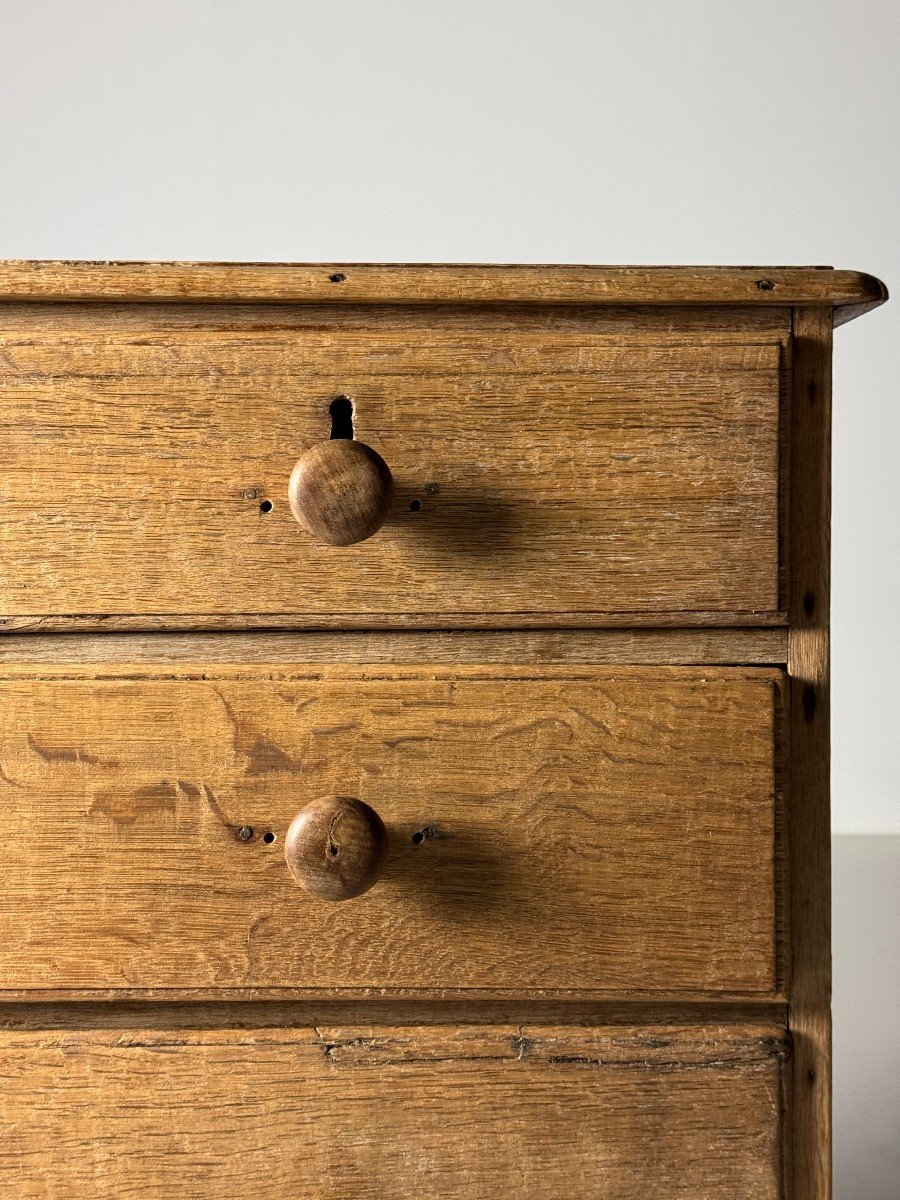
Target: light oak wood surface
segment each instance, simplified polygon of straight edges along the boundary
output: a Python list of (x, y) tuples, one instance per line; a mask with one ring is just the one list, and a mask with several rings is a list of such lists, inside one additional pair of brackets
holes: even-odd
[(133, 1197), (256, 1200), (406, 1200), (482, 1200), (484, 1196), (580, 1197), (586, 1200), (749, 1200), (781, 1200), (780, 1085), (785, 1048), (782, 1029), (759, 1023), (739, 1028), (715, 1025), (577, 1029), (569, 1026), (364, 1027), (178, 1031), (136, 1030), (0, 1033), (0, 1112), (7, 1135), (0, 1144), (0, 1189), (19, 1200), (128, 1200)]
[(446, 330), (534, 333), (600, 333), (644, 339), (665, 335), (667, 341), (688, 346), (745, 341), (778, 341), (784, 350), (790, 351), (793, 310), (788, 306), (661, 305), (514, 303), (414, 303), (399, 305), (380, 303), (266, 302), (190, 303), (87, 300), (76, 302), (19, 302), (6, 299), (0, 302), (0, 328), (4, 333), (45, 334), (50, 328), (61, 335), (82, 332), (87, 324), (101, 336), (130, 331), (135, 332), (199, 331), (224, 333), (247, 329), (265, 331), (354, 330), (358, 332), (420, 330), (429, 324)]
[(289, 1028), (304, 1026), (390, 1025), (453, 1026), (544, 1024), (586, 1026), (619, 1026), (627, 1033), (636, 1027), (667, 1025), (686, 1028), (715, 1025), (726, 1027), (766, 1023), (777, 1028), (782, 1039), (787, 1029), (785, 1001), (660, 1000), (574, 999), (569, 995), (526, 997), (512, 995), (490, 999), (467, 996), (453, 999), (390, 996), (335, 999), (327, 996), (299, 999), (222, 999), (218, 994), (213, 1000), (171, 999), (164, 1003), (118, 998), (103, 1000), (79, 998), (30, 1001), (4, 1000), (0, 1007), (0, 1029), (12, 1031), (72, 1030), (145, 1030), (150, 1023), (155, 1030)]
[(249, 264), (225, 263), (8, 261), (0, 262), (0, 300), (255, 301), (310, 301), (334, 303), (528, 303), (617, 305), (825, 305), (857, 315), (887, 300), (887, 289), (881, 281), (865, 273), (821, 267), (770, 266), (766, 267), (667, 267), (400, 264)]
[[(236, 329), (226, 333), (153, 328), (101, 333), (87, 320), (64, 335), (54, 324), (0, 337), (4, 366), (2, 434), (7, 451), (0, 483), (0, 593), (6, 626), (63, 628), (68, 617), (203, 627), (214, 621), (332, 627), (450, 627), (466, 625), (764, 624), (782, 620), (779, 519), (779, 342), (701, 343), (581, 333), (442, 330), (434, 325), (396, 331)], [(329, 436), (329, 405), (338, 393), (353, 398), (355, 435), (383, 456), (395, 478), (395, 500), (390, 519), (375, 537), (354, 546), (324, 546), (296, 524), (287, 504), (288, 479), (300, 453)]]
[[(22, 1200), (98, 1200), (157, 1196), (388, 1200), (521, 1196), (534, 1200), (832, 1200), (828, 759), (831, 329), (885, 302), (886, 287), (868, 274), (817, 267), (632, 267), (0, 262), (0, 796), (5, 802), (0, 908), (0, 1193)], [(291, 517), (287, 482), (301, 454), (353, 437), (385, 458), (396, 489), (386, 523), (366, 542), (340, 548), (320, 544)], [(370, 890), (339, 905), (314, 898), (291, 879), (284, 841), (299, 811), (330, 796), (371, 804), (388, 826), (384, 870)], [(353, 507), (328, 515), (330, 527), (363, 528)]]
[(782, 628), (720, 629), (666, 629), (549, 631), (488, 631), (344, 633), (321, 632), (285, 633), (238, 631), (199, 634), (177, 633), (74, 635), (7, 634), (0, 638), (0, 667), (12, 664), (42, 664), (45, 676), (53, 667), (65, 674), (67, 666), (90, 663), (96, 665), (162, 663), (264, 663), (268, 664), (330, 662), (401, 664), (601, 664), (664, 665), (693, 664), (784, 665), (787, 660), (787, 630)]
[[(186, 673), (171, 667), (70, 668), (70, 678), (42, 678), (39, 664), (5, 669), (0, 686), (0, 789), (7, 811), (0, 917), (17, 931), (0, 946), (0, 979), (7, 995), (31, 991), (292, 990), (571, 991), (583, 994), (777, 997), (783, 990), (776, 774), (781, 673), (761, 668), (425, 667), (256, 667), (220, 665)], [(390, 844), (383, 879), (363, 897), (337, 905), (315, 900), (292, 883), (282, 855), (286, 829), (304, 803), (326, 795), (352, 795), (376, 809), (387, 826)]]
[(832, 1192), (830, 738), (830, 591), (831, 381), (832, 328), (826, 308), (795, 315), (795, 362), (791, 400), (791, 579), (788, 660), (790, 675), (790, 757), (791, 937), (793, 972), (789, 1018), (793, 1039), (792, 1100), (793, 1200), (830, 1200)]

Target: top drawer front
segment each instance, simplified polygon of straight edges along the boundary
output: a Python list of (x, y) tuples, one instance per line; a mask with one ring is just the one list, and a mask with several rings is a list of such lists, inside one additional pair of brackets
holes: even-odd
[[(477, 624), (571, 624), (773, 618), (778, 609), (778, 344), (733, 340), (691, 344), (660, 333), (624, 336), (573, 329), (430, 326), (425, 320), (407, 327), (318, 325), (308, 316), (270, 330), (234, 312), (215, 327), (163, 322), (136, 309), (117, 325), (85, 308), (83, 323), (70, 315), (64, 326), (34, 314), (0, 340), (0, 391), (4, 465), (0, 477), (0, 585), (6, 617), (125, 615), (155, 623), (190, 624), (198, 615), (292, 619), (306, 625)], [(330, 434), (329, 405), (341, 393), (355, 403), (355, 435), (386, 458), (397, 484), (392, 517), (374, 539), (338, 549), (317, 543), (293, 520), (286, 502), (287, 481), (299, 454)]]

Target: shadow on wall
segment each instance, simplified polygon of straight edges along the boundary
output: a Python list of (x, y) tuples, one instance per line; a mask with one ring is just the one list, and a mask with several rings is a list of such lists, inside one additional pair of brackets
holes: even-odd
[(835, 1200), (896, 1200), (900, 1192), (900, 835), (860, 836), (843, 835), (833, 838), (834, 1069), (834, 1104)]

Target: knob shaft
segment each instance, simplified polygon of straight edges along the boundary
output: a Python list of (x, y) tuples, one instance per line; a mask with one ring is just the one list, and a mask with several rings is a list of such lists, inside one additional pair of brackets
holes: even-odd
[(285, 841), (285, 857), (292, 877), (302, 888), (321, 899), (339, 901), (357, 896), (368, 890), (377, 880), (386, 850), (387, 837), (384, 825), (377, 813), (362, 801), (347, 797), (329, 796), (312, 801), (297, 814), (288, 829)]
[(389, 514), (393, 498), (393, 480), (389, 468), (377, 452), (361, 442), (341, 438), (319, 443), (305, 452), (294, 467), (288, 486), (288, 498), (291, 511), (300, 524), (315, 537), (328, 544), (338, 546), (350, 545), (371, 537), (382, 525)]

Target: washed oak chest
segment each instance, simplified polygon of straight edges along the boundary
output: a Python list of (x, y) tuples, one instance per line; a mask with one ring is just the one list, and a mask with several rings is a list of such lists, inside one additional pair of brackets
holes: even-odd
[(0, 785), (4, 806), (0, 902), (0, 1192), (13, 1198), (428, 1198), (828, 1200), (830, 1189), (828, 686), (830, 363), (833, 327), (887, 298), (877, 279), (827, 268), (649, 268), (10, 263), (0, 265)]

